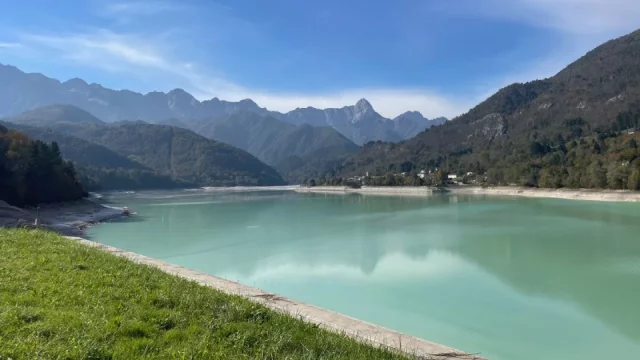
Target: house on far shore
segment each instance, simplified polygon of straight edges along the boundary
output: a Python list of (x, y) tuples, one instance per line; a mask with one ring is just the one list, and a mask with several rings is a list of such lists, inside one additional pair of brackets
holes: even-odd
[(447, 182), (451, 184), (460, 185), (462, 185), (462, 177), (459, 177), (455, 174), (449, 174), (448, 177)]
[(419, 178), (424, 179), (425, 179), (426, 175), (426, 174), (425, 170), (421, 170), (419, 174), (418, 175)]

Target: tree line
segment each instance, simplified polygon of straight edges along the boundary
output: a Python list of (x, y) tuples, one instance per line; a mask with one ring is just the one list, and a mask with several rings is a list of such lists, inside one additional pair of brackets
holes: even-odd
[(79, 181), (73, 163), (63, 160), (57, 143), (47, 144), (41, 141), (34, 141), (30, 139), (23, 133), (12, 131), (0, 125), (0, 199), (12, 205), (21, 206), (33, 206), (43, 203), (77, 200), (88, 195)]

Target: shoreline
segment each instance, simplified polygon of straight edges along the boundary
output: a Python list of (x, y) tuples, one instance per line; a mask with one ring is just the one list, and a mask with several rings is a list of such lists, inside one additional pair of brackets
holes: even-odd
[(320, 186), (311, 188), (303, 187), (295, 189), (296, 192), (303, 193), (335, 194), (340, 195), (350, 194), (396, 196), (430, 196), (443, 194), (456, 195), (478, 195), (501, 196), (513, 196), (535, 198), (548, 198), (572, 200), (603, 201), (608, 202), (640, 202), (640, 192), (635, 192), (623, 190), (560, 189), (545, 189), (503, 186), (482, 188), (477, 186), (437, 188), (427, 187), (363, 187), (360, 189), (355, 189), (339, 186)]
[[(5, 201), (0, 201), (0, 227), (17, 227), (40, 228), (51, 230), (59, 233), (63, 235), (74, 236), (82, 236), (88, 227), (108, 220), (124, 216), (123, 208), (104, 205), (88, 199), (83, 199), (75, 201), (60, 203), (44, 204), (39, 207), (39, 210), (35, 208), (20, 208), (9, 205)], [(38, 226), (34, 225), (37, 218), (38, 220)]]
[(231, 295), (240, 296), (249, 300), (263, 305), (276, 312), (314, 324), (324, 329), (343, 334), (363, 343), (375, 346), (388, 348), (395, 351), (420, 358), (438, 360), (452, 359), (483, 360), (483, 358), (473, 354), (469, 354), (456, 349), (413, 336), (408, 335), (329, 310), (301, 302), (222, 278), (193, 270), (180, 266), (78, 237), (66, 237), (82, 244), (129, 260), (135, 263), (152, 267), (167, 273)]

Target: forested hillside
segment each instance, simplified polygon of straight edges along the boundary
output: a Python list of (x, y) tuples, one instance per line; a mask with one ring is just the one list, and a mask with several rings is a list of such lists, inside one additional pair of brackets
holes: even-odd
[(207, 139), (188, 130), (170, 126), (135, 123), (126, 123), (115, 126), (80, 126), (73, 131), (74, 135), (104, 146), (127, 156), (137, 162), (161, 173), (170, 175), (175, 178), (206, 186), (267, 185), (281, 185), (285, 183), (278, 173), (251, 155), (230, 145)]
[(21, 132), (26, 134), (31, 138), (50, 143), (56, 141), (59, 145), (63, 158), (73, 161), (76, 165), (83, 166), (89, 166), (101, 168), (146, 169), (150, 169), (124, 156), (105, 147), (86, 140), (44, 127), (37, 127), (10, 123), (0, 122), (1, 125)]
[[(37, 109), (7, 119), (7, 126), (26, 130), (43, 139), (54, 139), (63, 145), (65, 155), (82, 166), (83, 179), (89, 180), (90, 189), (96, 186), (109, 189), (130, 184), (136, 188), (148, 187), (152, 188), (192, 186), (281, 185), (285, 182), (276, 171), (246, 152), (229, 145), (205, 138), (189, 130), (163, 125), (148, 124), (140, 121), (109, 124), (104, 123), (87, 113), (68, 104)], [(38, 127), (16, 124), (12, 122), (32, 124)]]
[(397, 144), (378, 142), (370, 142), (343, 164), (335, 176), (363, 175), (366, 171), (378, 175), (392, 173), (442, 169), (447, 173), (464, 174), (471, 172), (482, 175), (481, 180), (491, 184), (514, 184), (549, 187), (587, 187), (594, 188), (637, 189), (637, 178), (640, 167), (637, 129), (640, 125), (640, 30), (626, 36), (608, 42), (592, 51), (550, 79), (508, 86), (463, 115), (442, 125), (431, 128), (412, 139)]
[(76, 177), (76, 172), (73, 164), (62, 159), (59, 147), (55, 142), (49, 145), (41, 141), (33, 141), (24, 134), (16, 131), (9, 130), (0, 124), (0, 199), (10, 204), (20, 206), (30, 205), (34, 206), (41, 203), (76, 200), (88, 195)]
[(225, 117), (211, 118), (188, 121), (189, 127), (201, 135), (233, 145), (249, 152), (267, 164), (273, 166), (288, 180), (295, 183), (300, 181), (300, 177), (307, 177), (318, 170), (323, 171), (329, 166), (328, 161), (344, 160), (347, 156), (357, 150), (358, 146), (334, 129), (328, 126), (316, 127), (306, 124), (296, 126), (268, 116), (264, 117), (250, 112), (242, 112)]
[(0, 122), (0, 125), (22, 132), (31, 138), (48, 143), (55, 142), (59, 145), (60, 152), (63, 158), (74, 163), (80, 180), (85, 188), (90, 191), (111, 190), (169, 189), (187, 187), (195, 187), (195, 184), (175, 179), (151, 169), (101, 145), (48, 128), (37, 127)]

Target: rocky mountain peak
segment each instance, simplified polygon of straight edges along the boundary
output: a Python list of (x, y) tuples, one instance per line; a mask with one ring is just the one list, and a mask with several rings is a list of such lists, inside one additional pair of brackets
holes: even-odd
[(373, 111), (373, 107), (372, 106), (366, 99), (362, 98), (355, 104), (356, 110), (365, 112), (366, 111)]
[(257, 103), (255, 103), (252, 99), (246, 98), (248, 99), (244, 99), (239, 102), (241, 105), (255, 107), (259, 107)]
[(408, 111), (396, 117), (394, 120), (398, 120), (405, 119), (416, 121), (425, 121), (429, 120), (427, 119), (418, 111)]
[(189, 99), (193, 98), (193, 96), (184, 90), (180, 88), (177, 88), (172, 90), (166, 95), (177, 97), (189, 98)]
[(186, 106), (188, 105), (192, 107), (196, 107), (199, 102), (190, 94), (182, 89), (178, 88), (173, 90), (172, 90), (167, 94), (169, 99), (168, 103), (169, 109), (175, 109), (180, 106)]
[(85, 87), (89, 85), (83, 80), (79, 78), (71, 78), (73, 79), (68, 80), (62, 84), (69, 87)]

